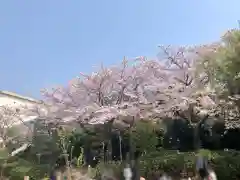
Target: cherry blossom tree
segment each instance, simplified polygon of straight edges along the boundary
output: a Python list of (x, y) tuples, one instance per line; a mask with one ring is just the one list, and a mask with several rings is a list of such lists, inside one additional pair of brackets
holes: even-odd
[(125, 59), (120, 67), (103, 68), (103, 66), (99, 72), (88, 75), (81, 74), (82, 77), (79, 77), (71, 81), (68, 87), (60, 87), (50, 91), (45, 91), (44, 94), (47, 103), (55, 107), (50, 111), (53, 112), (57, 115), (61, 116), (73, 113), (75, 115), (83, 122), (86, 121), (90, 123), (102, 123), (113, 118), (116, 118), (120, 115), (127, 115), (144, 117), (141, 113), (139, 104), (147, 104), (154, 103), (153, 93), (157, 91), (157, 89), (165, 87), (171, 77), (167, 75), (167, 69), (156, 61), (138, 60), (131, 67)]
[(10, 137), (8, 135), (8, 130), (11, 128), (12, 124), (16, 123), (16, 119), (17, 111), (7, 106), (1, 106), (0, 109), (0, 122), (1, 120), (0, 132), (1, 140), (4, 147), (6, 146), (7, 142), (8, 142)]
[(80, 125), (87, 124), (103, 124), (109, 122), (118, 128), (125, 128), (131, 126), (136, 121), (141, 120), (159, 120), (168, 117), (180, 116), (185, 119), (192, 125), (198, 126), (200, 122), (208, 117), (208, 112), (215, 106), (215, 102), (208, 95), (212, 91), (207, 89), (210, 81), (207, 73), (203, 71), (199, 74), (197, 70), (200, 59), (199, 53), (202, 47), (170, 47), (160, 46), (160, 52), (157, 59), (150, 60), (145, 57), (139, 57), (132, 60), (128, 60), (124, 59), (120, 65), (107, 68), (102, 66), (100, 70), (89, 75), (83, 74), (69, 82), (68, 86), (64, 86), (42, 91), (45, 98), (44, 104), (48, 107), (48, 118), (60, 121), (72, 121), (79, 122)]
[[(19, 110), (21, 109), (7, 105), (3, 105), (1, 106), (0, 107), (0, 135), (2, 146), (5, 147), (8, 143), (12, 143), (17, 139), (24, 139), (28, 141), (29, 140), (28, 138), (31, 133), (31, 131), (30, 127), (26, 126), (23, 121), (20, 111)], [(16, 129), (16, 127), (18, 127), (22, 129)], [(24, 124), (20, 127), (19, 124)]]

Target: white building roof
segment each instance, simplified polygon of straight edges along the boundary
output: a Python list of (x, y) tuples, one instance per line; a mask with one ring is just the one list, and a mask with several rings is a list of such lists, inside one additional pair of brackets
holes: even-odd
[(12, 92), (6, 91), (0, 91), (0, 94), (8, 96), (19, 99), (29, 101), (35, 103), (40, 103), (41, 101), (28, 97), (20, 95), (17, 94)]

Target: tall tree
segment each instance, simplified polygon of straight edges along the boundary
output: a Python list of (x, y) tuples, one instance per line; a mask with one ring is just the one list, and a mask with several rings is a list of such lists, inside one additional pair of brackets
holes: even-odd
[[(196, 73), (199, 58), (196, 47), (166, 47), (162, 46), (159, 55), (159, 59), (149, 60), (144, 57), (139, 57), (133, 60), (128, 61), (124, 59), (121, 65), (107, 68), (102, 66), (99, 71), (90, 75), (80, 74), (81, 76), (70, 81), (69, 85), (43, 91), (45, 102), (49, 108), (48, 114), (54, 119), (78, 121), (82, 125), (86, 123), (95, 124), (99, 124), (112, 123), (113, 126), (119, 128), (123, 127), (125, 128), (135, 124), (134, 122), (142, 119), (149, 120), (158, 120), (168, 117), (180, 116), (188, 121), (190, 125), (198, 126), (200, 122), (205, 119), (197, 115), (202, 112), (202, 109), (211, 109), (211, 107), (204, 106), (204, 102), (211, 102), (214, 106), (214, 102), (206, 94), (202, 93), (208, 83), (206, 79), (207, 74), (202, 73), (200, 74)], [(205, 113), (204, 117), (207, 117), (207, 113)]]
[(218, 112), (226, 122), (226, 128), (232, 128), (239, 127), (239, 123), (238, 121), (239, 117), (240, 99), (240, 85), (240, 69), (239, 71), (240, 63), (240, 29), (234, 29), (225, 33), (220, 40), (210, 47), (201, 50), (201, 56), (204, 62), (201, 66), (211, 77), (211, 84), (217, 96), (218, 102), (217, 101), (218, 107)]

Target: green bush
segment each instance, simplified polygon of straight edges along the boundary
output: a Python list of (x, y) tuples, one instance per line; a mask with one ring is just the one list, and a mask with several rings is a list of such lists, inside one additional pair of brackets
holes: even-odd
[(147, 122), (142, 121), (144, 122), (139, 121), (136, 125), (132, 132), (132, 146), (133, 146), (139, 151), (146, 154), (147, 153), (151, 152), (156, 151), (156, 148), (159, 142), (156, 132), (158, 126), (157, 125), (147, 121)]
[(95, 171), (92, 171), (91, 177), (95, 179), (101, 179), (101, 175), (103, 174), (107, 174), (122, 179), (123, 175), (122, 174), (124, 166), (124, 164), (120, 162), (116, 162), (112, 161), (113, 162), (103, 163), (99, 163), (95, 169)]
[(195, 154), (193, 153), (176, 153), (178, 152), (172, 150), (166, 151), (167, 150), (164, 150), (156, 152), (140, 157), (140, 174), (146, 178), (150, 178), (155, 175), (154, 174), (163, 172), (163, 171), (171, 175), (171, 176), (175, 176), (179, 177), (183, 172), (194, 173), (194, 168), (195, 168), (194, 164), (195, 160)]
[(217, 154), (217, 156), (213, 157), (210, 162), (211, 162), (212, 166), (216, 172), (220, 180), (225, 179), (239, 179), (240, 175), (240, 153), (235, 151), (228, 152), (220, 151), (215, 153)]
[[(199, 153), (190, 152), (183, 152), (179, 153), (173, 150), (160, 150), (162, 151), (153, 152), (140, 157), (139, 162), (140, 174), (147, 179), (152, 179), (156, 174), (160, 174), (162, 172), (166, 172), (172, 176), (177, 177), (186, 177), (186, 175), (193, 176), (195, 173), (195, 169), (196, 155)], [(234, 179), (239, 179), (240, 171), (240, 153), (233, 151), (229, 152), (221, 151), (215, 151), (201, 150), (198, 152), (202, 155), (208, 157), (209, 163), (215, 171), (217, 175), (219, 180)], [(123, 169), (123, 163), (115, 162), (111, 162), (107, 164), (100, 163), (96, 168), (95, 177), (100, 177), (101, 173), (106, 169), (112, 169), (117, 177), (121, 177)]]
[[(187, 174), (191, 175), (195, 174), (195, 170), (196, 154), (192, 152), (177, 153), (176, 151), (167, 151), (163, 150), (162, 152), (157, 152), (146, 155), (141, 157), (140, 166), (140, 170), (142, 175), (146, 177), (151, 177), (155, 173), (159, 171), (169, 172), (168, 173), (174, 176), (183, 176), (184, 171)], [(234, 179), (238, 179), (240, 174), (240, 153), (231, 151), (232, 152), (218, 151), (209, 151), (203, 150), (198, 153), (208, 157), (209, 163), (214, 170), (217, 174), (219, 180)]]
[(34, 179), (38, 180), (42, 178), (43, 178), (43, 176), (49, 172), (50, 166), (49, 164), (35, 164), (32, 162), (24, 160), (24, 159), (13, 157), (13, 159), (8, 160), (8, 161), (4, 166), (4, 176), (8, 177), (11, 180), (17, 180), (24, 177), (26, 175), (31, 177), (31, 179), (36, 180)]

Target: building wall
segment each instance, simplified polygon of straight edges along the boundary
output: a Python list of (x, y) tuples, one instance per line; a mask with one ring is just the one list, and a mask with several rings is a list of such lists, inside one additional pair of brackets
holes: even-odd
[(5, 106), (5, 105), (16, 108), (17, 109), (20, 111), (21, 117), (22, 121), (28, 121), (34, 119), (35, 116), (31, 116), (26, 114), (27, 113), (22, 113), (21, 110), (22, 109), (25, 107), (33, 107), (33, 106), (38, 104), (38, 101), (33, 101), (29, 100), (26, 98), (27, 99), (21, 98), (17, 97), (19, 96), (14, 96), (6, 94), (0, 92), (0, 106)]
[(27, 100), (27, 99), (20, 98), (4, 94), (0, 93), (0, 106), (5, 105), (17, 106), (26, 105), (31, 105), (29, 106), (37, 104), (37, 100), (36, 102)]
[[(14, 123), (10, 125), (10, 123), (9, 122), (9, 127), (6, 128), (13, 128), (16, 133), (16, 135), (21, 136), (28, 136), (31, 130), (33, 129), (32, 124), (33, 124), (32, 122), (36, 120), (37, 116), (35, 114), (35, 116), (27, 114), (23, 111), (21, 112), (22, 107), (31, 107), (38, 104), (39, 102), (31, 99), (29, 100), (28, 98), (18, 97), (18, 95), (15, 96), (11, 94), (5, 93), (4, 93), (0, 91), (0, 106), (6, 106), (13, 107), (17, 109), (19, 109), (19, 113), (21, 114), (21, 119), (20, 121), (17, 117), (15, 121), (13, 118)], [(0, 142), (2, 141), (0, 137)], [(14, 136), (15, 138), (15, 135)]]

